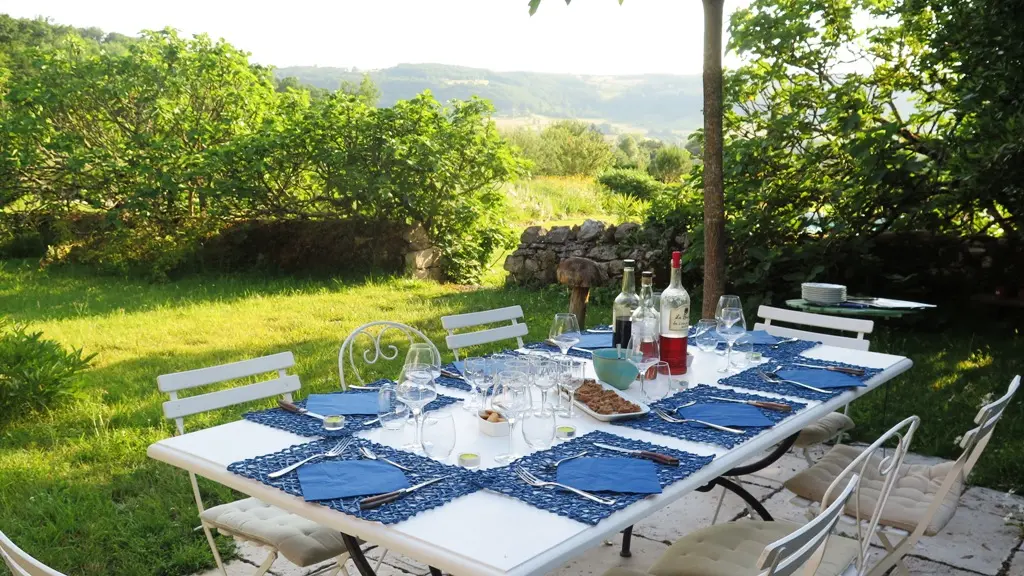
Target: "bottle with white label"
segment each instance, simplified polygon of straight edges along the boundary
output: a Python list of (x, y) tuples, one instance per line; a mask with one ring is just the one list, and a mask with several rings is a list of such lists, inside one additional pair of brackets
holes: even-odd
[(674, 251), (672, 256), (670, 285), (662, 292), (660, 299), (660, 340), (661, 360), (668, 362), (672, 375), (679, 375), (686, 374), (687, 346), (688, 339), (690, 304), (690, 297), (681, 283), (681, 251)]

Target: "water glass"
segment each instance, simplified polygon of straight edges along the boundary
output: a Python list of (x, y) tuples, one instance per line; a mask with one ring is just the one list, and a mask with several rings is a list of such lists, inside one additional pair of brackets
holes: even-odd
[(583, 384), (585, 377), (585, 362), (567, 356), (558, 360), (559, 366), (557, 370), (559, 377), (559, 386), (568, 393), (568, 407), (564, 409), (560, 409), (558, 414), (571, 419), (575, 417), (574, 405), (574, 399), (575, 393)]
[(428, 456), (436, 460), (445, 461), (453, 451), (456, 443), (456, 427), (454, 419), (450, 413), (438, 414), (432, 412), (430, 416), (424, 418), (422, 430), (422, 448)]
[(642, 394), (646, 403), (653, 403), (666, 397), (672, 389), (672, 377), (670, 368), (667, 362), (663, 361), (658, 361), (651, 365), (646, 371), (646, 375), (642, 382), (641, 387)]
[(719, 337), (717, 331), (717, 319), (702, 319), (698, 322), (695, 334), (695, 341), (699, 349), (704, 352), (711, 352), (715, 350), (719, 341)]
[(521, 425), (524, 439), (528, 446), (536, 450), (540, 450), (548, 448), (553, 444), (555, 436), (556, 424), (556, 416), (554, 411), (550, 410), (544, 410), (543, 408), (539, 410), (529, 410), (523, 416)]
[(470, 396), (463, 403), (463, 409), (474, 412), (481, 408), (485, 402), (486, 394), (483, 390), (489, 390), (490, 386), (487, 382), (490, 378), (489, 370), (490, 364), (489, 359), (481, 357), (468, 357), (463, 363), (463, 370), (466, 381), (470, 384), (471, 388)]
[(516, 424), (520, 416), (530, 409), (530, 400), (526, 375), (520, 372), (505, 370), (497, 375), (494, 394), (492, 400), (493, 408), (509, 422), (509, 449), (507, 453), (495, 456), (495, 461), (500, 464), (507, 464), (519, 457), (515, 452), (514, 441), (516, 430)]
[(396, 385), (389, 382), (382, 385), (378, 393), (378, 414), (381, 426), (385, 429), (393, 431), (401, 430), (408, 419), (409, 413), (408, 407), (403, 403), (399, 399)]
[(437, 397), (436, 384), (433, 377), (433, 366), (424, 364), (411, 364), (404, 367), (397, 386), (398, 399), (409, 407), (416, 421), (416, 428), (415, 439), (413, 443), (405, 446), (404, 448), (418, 454), (422, 454), (422, 445), (421, 434), (423, 422), (423, 408)]
[(733, 347), (733, 353), (731, 363), (733, 367), (739, 370), (743, 370), (750, 365), (750, 356), (753, 351), (753, 345), (750, 338), (749, 332), (737, 340)]

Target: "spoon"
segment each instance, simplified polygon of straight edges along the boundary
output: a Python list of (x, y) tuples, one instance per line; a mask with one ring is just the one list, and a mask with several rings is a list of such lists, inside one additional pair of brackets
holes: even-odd
[(401, 465), (386, 458), (379, 457), (369, 448), (362, 445), (359, 449), (360, 453), (365, 457), (372, 460), (376, 460), (384, 462), (405, 471), (412, 471), (411, 469), (405, 466)]

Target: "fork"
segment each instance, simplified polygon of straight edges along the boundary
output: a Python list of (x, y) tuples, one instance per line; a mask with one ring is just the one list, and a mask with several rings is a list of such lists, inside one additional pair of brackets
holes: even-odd
[(573, 487), (555, 482), (543, 481), (521, 466), (516, 466), (515, 472), (519, 478), (529, 485), (537, 488), (552, 486), (567, 490), (597, 503), (605, 505), (614, 505), (616, 501), (613, 499), (605, 499)]
[(556, 470), (563, 463), (584, 456), (589, 452), (583, 450), (582, 452), (560, 459), (556, 461), (549, 461), (551, 460), (545, 462), (546, 467)]
[(319, 454), (315, 454), (296, 463), (290, 465), (277, 471), (268, 474), (268, 478), (275, 479), (285, 475), (297, 469), (303, 465), (313, 460), (320, 458), (331, 458), (336, 457), (342, 454), (352, 442), (352, 437), (341, 441), (328, 451)]
[(762, 370), (758, 369), (757, 372), (760, 378), (766, 382), (777, 383), (789, 383), (817, 392), (824, 394), (831, 394), (828, 391), (805, 384), (797, 381), (785, 379), (777, 375), (777, 373), (767, 373)]
[(368, 459), (373, 460), (378, 460), (386, 463), (405, 471), (412, 471), (411, 469), (386, 458), (378, 457), (370, 448), (360, 445), (359, 450), (362, 455)]
[(795, 342), (796, 342), (800, 339), (794, 337), (793, 338), (783, 339), (772, 345), (770, 347), (771, 350), (775, 350), (779, 349), (782, 345)]
[(675, 417), (671, 415), (666, 411), (658, 407), (651, 407), (658, 417), (665, 421), (673, 423), (682, 423), (693, 422), (721, 431), (734, 434), (743, 434), (745, 431), (714, 424), (704, 421), (693, 419)]

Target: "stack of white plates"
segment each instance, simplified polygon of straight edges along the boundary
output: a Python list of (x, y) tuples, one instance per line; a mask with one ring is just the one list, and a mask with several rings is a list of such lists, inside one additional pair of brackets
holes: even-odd
[(802, 291), (802, 298), (808, 302), (816, 304), (829, 305), (835, 305), (843, 302), (847, 300), (847, 290), (845, 285), (821, 283), (804, 283), (801, 285)]

